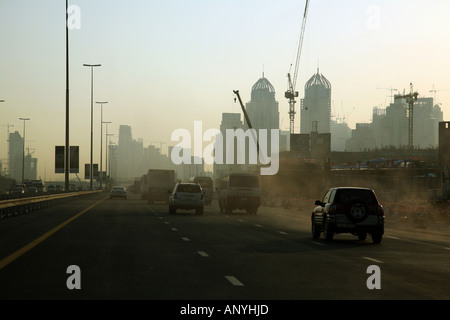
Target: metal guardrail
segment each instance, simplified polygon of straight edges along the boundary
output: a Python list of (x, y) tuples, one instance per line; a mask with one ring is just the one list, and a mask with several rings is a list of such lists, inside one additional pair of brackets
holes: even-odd
[(0, 220), (13, 216), (21, 214), (27, 213), (48, 207), (53, 206), (58, 202), (66, 199), (75, 197), (83, 195), (87, 195), (102, 192), (102, 190), (96, 190), (92, 191), (85, 191), (73, 192), (61, 193), (49, 195), (45, 195), (33, 197), (20, 198), (0, 201)]

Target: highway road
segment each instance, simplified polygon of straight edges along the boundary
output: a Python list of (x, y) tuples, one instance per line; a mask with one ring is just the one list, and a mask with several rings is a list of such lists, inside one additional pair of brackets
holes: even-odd
[(373, 244), (369, 236), (364, 242), (351, 235), (337, 235), (330, 244), (322, 238), (313, 241), (310, 231), (310, 212), (291, 209), (261, 207), (257, 215), (250, 215), (238, 211), (228, 215), (220, 213), (217, 205), (206, 206), (204, 215), (195, 215), (193, 211), (179, 211), (175, 214), (169, 214), (167, 205), (150, 205), (136, 195), (130, 194), (128, 200), (116, 199), (110, 200), (107, 193), (99, 193), (68, 201), (54, 206), (0, 221), (0, 300), (78, 299), (163, 300), (340, 300), (445, 300), (450, 298), (450, 238), (446, 233), (448, 226), (442, 226), (441, 232), (431, 236), (431, 230), (401, 228), (387, 223), (385, 235), (381, 244)]

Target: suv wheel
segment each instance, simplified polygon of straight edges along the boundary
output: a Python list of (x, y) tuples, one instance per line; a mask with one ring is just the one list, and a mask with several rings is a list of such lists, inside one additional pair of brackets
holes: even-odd
[(202, 215), (203, 213), (203, 207), (200, 207), (195, 210), (197, 215)]
[(375, 231), (372, 235), (372, 239), (373, 243), (377, 244), (381, 242), (382, 240), (382, 233), (379, 231)]
[(320, 238), (320, 234), (321, 232), (320, 228), (317, 227), (315, 223), (316, 222), (312, 222), (312, 236), (315, 240), (316, 239)]
[(326, 222), (324, 230), (324, 234), (326, 241), (331, 242), (333, 240), (334, 232), (333, 228), (327, 223)]

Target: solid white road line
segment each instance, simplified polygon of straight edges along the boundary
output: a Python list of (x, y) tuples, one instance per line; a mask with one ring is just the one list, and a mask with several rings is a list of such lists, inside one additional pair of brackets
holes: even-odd
[(400, 238), (391, 236), (386, 236), (386, 238), (395, 239), (396, 240), (400, 240)]

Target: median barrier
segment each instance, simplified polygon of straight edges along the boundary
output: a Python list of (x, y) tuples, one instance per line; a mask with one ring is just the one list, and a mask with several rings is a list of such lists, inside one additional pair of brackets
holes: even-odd
[(86, 191), (72, 192), (62, 193), (32, 197), (13, 199), (0, 201), (0, 220), (13, 216), (39, 210), (48, 207), (53, 206), (63, 201), (70, 200), (76, 197), (81, 196), (93, 194), (98, 193), (103, 191), (101, 190), (95, 190), (91, 191)]

